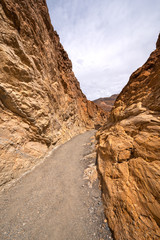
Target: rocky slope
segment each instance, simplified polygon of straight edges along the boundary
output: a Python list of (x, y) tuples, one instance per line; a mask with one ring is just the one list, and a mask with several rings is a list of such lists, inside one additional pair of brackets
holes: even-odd
[(97, 133), (98, 147), (98, 167), (100, 172), (105, 210), (109, 225), (113, 231), (116, 240), (156, 240), (160, 239), (160, 35), (155, 50), (144, 65), (132, 74), (128, 83), (121, 92), (116, 101), (109, 120), (101, 130)]
[(110, 97), (102, 98), (100, 98), (93, 101), (95, 104), (96, 104), (105, 111), (108, 112), (110, 112), (118, 95), (119, 94), (115, 94)]
[(83, 93), (81, 92), (79, 84), (72, 71), (72, 64), (59, 41), (59, 37), (52, 27), (45, 0), (30, 0), (24, 1), (12, 0), (0, 0), (0, 57), (1, 61), (0, 68), (0, 186), (20, 176), (22, 173), (31, 168), (44, 156), (53, 145), (62, 143), (77, 134), (89, 128), (93, 128), (97, 124), (101, 124), (105, 116), (104, 112), (99, 109), (95, 104), (87, 100)]

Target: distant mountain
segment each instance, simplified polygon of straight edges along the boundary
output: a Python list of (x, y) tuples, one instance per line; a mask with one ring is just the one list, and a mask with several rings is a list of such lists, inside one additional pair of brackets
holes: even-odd
[(100, 107), (107, 112), (108, 112), (112, 109), (112, 105), (113, 106), (115, 101), (118, 96), (118, 94), (113, 94), (115, 95), (110, 96), (112, 97), (100, 98), (93, 101), (95, 103)]

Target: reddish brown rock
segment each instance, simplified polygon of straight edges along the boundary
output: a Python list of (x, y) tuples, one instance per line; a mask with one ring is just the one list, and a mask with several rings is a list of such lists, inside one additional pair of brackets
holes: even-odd
[(108, 112), (110, 112), (113, 106), (115, 101), (118, 96), (118, 94), (115, 94), (110, 97), (102, 98), (100, 98), (93, 101), (95, 104), (96, 104), (105, 111)]
[(0, 186), (18, 177), (24, 172), (32, 168), (48, 151), (53, 145), (61, 143), (69, 139), (73, 136), (90, 128), (94, 128), (94, 124), (101, 124), (105, 116), (104, 112), (99, 109), (95, 104), (87, 100), (80, 88), (79, 84), (72, 71), (72, 64), (67, 54), (60, 43), (59, 38), (57, 34), (52, 27), (45, 0), (40, 0), (36, 1), (32, 0), (23, 0), (19, 1), (15, 0), (0, 0), (0, 57), (1, 61), (0, 68)]
[(160, 239), (160, 43), (160, 35), (157, 42), (157, 48), (150, 56), (146, 63), (140, 68), (132, 74), (128, 83), (124, 88), (118, 97), (115, 103), (109, 119), (105, 126), (97, 133), (98, 144), (98, 166), (101, 178), (104, 204), (105, 210), (109, 225), (113, 231), (116, 240), (156, 240)]

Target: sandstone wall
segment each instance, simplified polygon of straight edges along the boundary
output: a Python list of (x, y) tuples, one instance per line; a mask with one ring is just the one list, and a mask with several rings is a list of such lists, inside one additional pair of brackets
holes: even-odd
[(62, 46), (60, 42), (57, 34), (52, 27), (45, 0), (0, 0), (0, 57), (1, 61), (0, 68), (0, 186), (20, 176), (22, 173), (31, 168), (44, 156), (53, 145), (61, 143), (69, 139), (73, 136), (89, 128), (93, 128), (95, 124), (102, 124), (105, 115), (95, 104), (87, 100), (83, 93), (81, 92), (79, 84), (72, 71), (72, 64)]
[(128, 83), (121, 92), (116, 101), (109, 120), (101, 130), (97, 133), (98, 147), (98, 166), (101, 177), (102, 189), (102, 194), (105, 206), (105, 213), (107, 217), (109, 225), (113, 231), (116, 240), (156, 240), (160, 239), (160, 36), (159, 36), (156, 50), (150, 56), (146, 63), (140, 68), (132, 74)]

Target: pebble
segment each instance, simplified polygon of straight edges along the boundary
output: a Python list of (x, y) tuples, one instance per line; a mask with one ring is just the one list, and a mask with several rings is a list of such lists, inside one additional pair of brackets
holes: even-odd
[(92, 206), (90, 209), (89, 207), (89, 212), (92, 213), (94, 212), (94, 208)]

